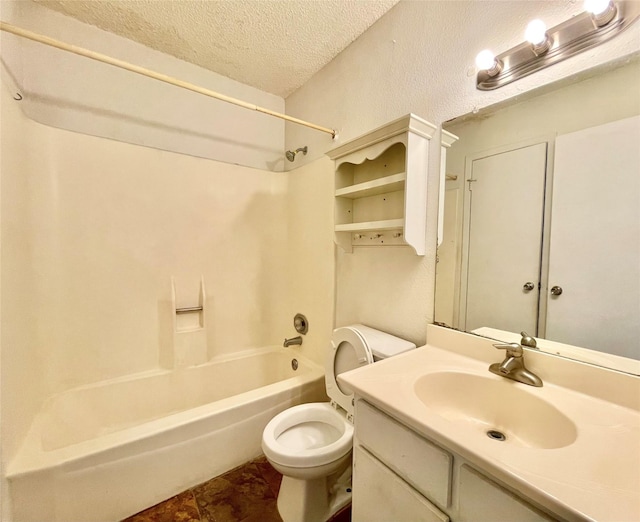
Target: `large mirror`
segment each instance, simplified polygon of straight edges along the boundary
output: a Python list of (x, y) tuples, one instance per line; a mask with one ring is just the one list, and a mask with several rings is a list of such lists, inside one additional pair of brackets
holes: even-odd
[(587, 72), (496, 107), (492, 107), (448, 121), (443, 128), (460, 138), (447, 152), (443, 239), (438, 251), (436, 287), (436, 322), (504, 341), (519, 341), (523, 331), (538, 339), (539, 349), (640, 375), (640, 58), (635, 58)]

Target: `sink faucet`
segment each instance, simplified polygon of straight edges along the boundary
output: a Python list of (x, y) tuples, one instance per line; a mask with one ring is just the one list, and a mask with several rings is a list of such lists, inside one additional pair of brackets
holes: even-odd
[(523, 346), (530, 347), (528, 348), (538, 349), (536, 339), (528, 335), (525, 331), (522, 331), (521, 334), (522, 337), (520, 343)]
[(301, 336), (298, 336), (293, 338), (287, 339), (285, 337), (283, 345), (284, 347), (288, 347), (294, 345), (302, 345), (303, 340)]
[(506, 349), (506, 358), (500, 363), (495, 363), (490, 365), (489, 370), (493, 373), (521, 383), (537, 387), (543, 386), (542, 380), (536, 375), (528, 370), (525, 366), (524, 362), (523, 349), (521, 345), (517, 343), (509, 343), (507, 344), (492, 344), (496, 349)]

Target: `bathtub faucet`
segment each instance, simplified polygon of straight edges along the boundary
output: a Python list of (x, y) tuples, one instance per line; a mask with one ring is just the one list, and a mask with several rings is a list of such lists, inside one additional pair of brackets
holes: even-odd
[(288, 347), (294, 345), (302, 345), (303, 340), (301, 336), (298, 336), (293, 338), (287, 339), (285, 337), (283, 345), (284, 347)]

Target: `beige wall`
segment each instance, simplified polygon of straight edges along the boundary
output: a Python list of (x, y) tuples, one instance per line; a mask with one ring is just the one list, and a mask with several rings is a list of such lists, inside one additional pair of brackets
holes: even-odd
[(305, 336), (301, 352), (324, 365), (327, 354), (333, 328), (334, 310), (334, 265), (333, 222), (333, 162), (327, 158), (322, 158), (317, 161), (288, 172), (287, 204), (287, 244), (285, 253), (287, 289), (287, 310), (284, 315), (285, 323), (282, 327), (288, 338), (296, 334), (293, 328), (293, 316), (298, 312), (303, 313), (309, 320), (309, 333)]
[[(286, 113), (338, 129), (340, 137), (334, 143), (326, 136), (286, 124), (286, 148), (308, 145), (310, 152), (301, 162), (311, 162), (333, 147), (408, 113), (412, 112), (436, 124), (508, 99), (588, 68), (640, 51), (640, 24), (636, 24), (609, 42), (495, 91), (478, 91), (475, 87), (474, 57), (482, 48), (492, 48), (497, 54), (521, 43), (527, 22), (534, 18), (542, 18), (551, 27), (582, 11), (582, 2), (550, 1), (401, 1), (375, 24), (302, 87), (286, 99)], [(427, 323), (433, 319), (439, 159), (439, 139), (434, 139), (431, 146), (430, 171), (435, 174), (428, 183), (427, 256), (420, 258), (401, 248), (358, 248), (351, 254), (337, 253), (337, 310), (336, 323), (340, 325), (356, 321), (391, 331), (418, 343), (425, 342)]]

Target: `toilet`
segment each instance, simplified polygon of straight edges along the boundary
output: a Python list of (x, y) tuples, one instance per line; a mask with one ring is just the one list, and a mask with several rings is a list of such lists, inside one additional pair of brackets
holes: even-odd
[(302, 404), (288, 409), (275, 416), (263, 430), (262, 448), (265, 455), (274, 468), (283, 475), (277, 501), (278, 510), (284, 522), (324, 522), (350, 502), (351, 496), (351, 459), (353, 435), (353, 392), (339, 385), (336, 379), (339, 374), (415, 348), (415, 344), (361, 324), (355, 324), (334, 330), (331, 343), (331, 352), (327, 360), (325, 370), (326, 389), (331, 402)]

